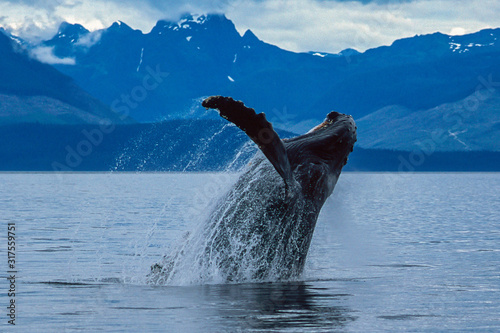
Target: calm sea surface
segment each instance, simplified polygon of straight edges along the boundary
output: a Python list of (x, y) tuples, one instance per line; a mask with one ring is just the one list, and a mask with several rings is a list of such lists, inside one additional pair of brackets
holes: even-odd
[[(414, 331), (499, 332), (500, 325), (500, 174), (395, 174), (343, 173), (334, 193), (324, 206), (318, 222), (304, 275), (298, 282), (179, 286), (152, 286), (145, 283), (150, 266), (181, 244), (185, 233), (195, 228), (209, 213), (213, 202), (237, 179), (235, 174), (114, 173), (110, 174), (46, 174), (0, 173), (1, 263), (1, 331), (38, 332), (106, 331), (155, 332), (345, 332)], [(9, 224), (15, 224), (15, 297), (8, 297), (7, 230)], [(8, 324), (7, 308), (11, 299), (15, 299), (15, 328)]]

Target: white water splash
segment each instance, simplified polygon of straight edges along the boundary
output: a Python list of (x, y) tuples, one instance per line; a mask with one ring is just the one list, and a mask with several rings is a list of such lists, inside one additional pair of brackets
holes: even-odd
[(182, 171), (185, 172), (189, 170), (193, 165), (198, 165), (198, 164), (205, 156), (213, 140), (219, 135), (224, 132), (225, 129), (233, 125), (229, 123), (223, 126), (220, 130), (204, 141), (204, 143), (198, 146), (196, 150), (191, 154), (193, 158), (189, 161)]
[(199, 225), (190, 233), (188, 238), (180, 243), (178, 250), (164, 257), (161, 262), (153, 266), (148, 283), (164, 285), (181, 285), (256, 282), (295, 279), (301, 273), (314, 228), (310, 228), (310, 218), (314, 210), (300, 193), (290, 201), (285, 199), (283, 181), (262, 154), (258, 153), (236, 184), (227, 184), (227, 193), (213, 205)]

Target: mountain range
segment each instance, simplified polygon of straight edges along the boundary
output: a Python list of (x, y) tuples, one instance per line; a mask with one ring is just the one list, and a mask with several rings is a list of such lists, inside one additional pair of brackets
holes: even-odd
[[(364, 147), (411, 150), (418, 146), (414, 143), (427, 140), (430, 128), (414, 128), (413, 134), (408, 137), (405, 122), (420, 125), (428, 124), (429, 115), (437, 119), (454, 112), (465, 113), (460, 117), (474, 118), (474, 129), (467, 126), (457, 128), (443, 120), (433, 125), (447, 133), (451, 139), (435, 148), (439, 150), (500, 150), (498, 85), (500, 81), (500, 29), (489, 29), (463, 36), (453, 36), (437, 33), (396, 40), (392, 45), (368, 50), (362, 53), (349, 49), (337, 54), (317, 52), (297, 53), (284, 50), (259, 40), (249, 29), (241, 36), (232, 22), (223, 15), (187, 15), (177, 22), (159, 21), (148, 34), (133, 29), (122, 22), (116, 22), (107, 29), (91, 32), (80, 25), (63, 23), (55, 37), (37, 46), (49, 48), (60, 61), (53, 66), (73, 79), (77, 84), (121, 114), (125, 113), (140, 122), (151, 122), (168, 119), (189, 118), (204, 118), (208, 115), (199, 105), (203, 97), (216, 94), (229, 95), (266, 114), (276, 126), (302, 133), (322, 120), (327, 112), (334, 110), (353, 115), (356, 120), (360, 120), (360, 145)], [(385, 138), (380, 129), (387, 129), (387, 125), (379, 115), (385, 110), (397, 111), (401, 125), (393, 121), (392, 138)], [(153, 87), (144, 87), (146, 78), (151, 78), (152, 73), (162, 75)], [(475, 119), (471, 110), (463, 110), (464, 101), (473, 104), (474, 112), (484, 115)], [(488, 138), (482, 133), (493, 133)]]
[[(62, 23), (54, 38), (35, 44), (31, 44), (0, 29), (0, 125), (5, 134), (32, 127), (22, 123), (57, 124), (72, 126), (70, 132), (86, 124), (131, 124), (119, 129), (133, 132), (146, 128), (140, 124), (182, 120), (195, 125), (183, 126), (186, 130), (182, 137), (197, 133), (204, 120), (210, 129), (212, 120), (219, 118), (216, 113), (201, 108), (200, 101), (208, 95), (229, 95), (266, 114), (275, 127), (301, 134), (320, 122), (329, 111), (334, 110), (353, 115), (358, 125), (358, 148), (389, 151), (397, 164), (402, 151), (427, 155), (442, 152), (500, 152), (500, 45), (498, 41), (500, 29), (488, 29), (462, 36), (453, 36), (437, 33), (401, 39), (391, 44), (361, 52), (351, 49), (334, 54), (317, 51), (298, 53), (285, 50), (260, 40), (250, 29), (241, 35), (230, 20), (223, 15), (186, 15), (176, 22), (160, 20), (149, 33), (133, 29), (123, 22), (116, 22), (106, 29), (91, 31), (78, 24)], [(39, 135), (54, 130), (62, 137), (66, 131), (60, 127), (40, 126)], [(112, 136), (116, 146), (120, 139), (130, 136)], [(29, 143), (21, 146), (29, 156)], [(172, 160), (169, 165), (176, 166), (183, 164)], [(173, 129), (164, 123), (159, 128)], [(365, 161), (369, 154), (357, 157)]]
[(4, 34), (0, 32), (0, 124), (27, 122), (56, 123), (80, 123), (97, 124), (103, 121), (107, 121), (115, 123), (121, 123), (134, 122), (128, 117), (120, 117), (105, 104), (91, 95), (76, 84), (72, 78), (63, 74), (51, 66), (33, 59), (27, 50), (15, 40), (9, 38)]

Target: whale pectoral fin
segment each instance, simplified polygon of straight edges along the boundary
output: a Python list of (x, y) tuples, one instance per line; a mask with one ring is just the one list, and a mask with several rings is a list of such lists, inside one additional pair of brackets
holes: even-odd
[(257, 144), (259, 148), (264, 154), (284, 180), (287, 188), (294, 184), (293, 178), (290, 165), (286, 151), (282, 141), (274, 130), (272, 124), (267, 121), (264, 113), (256, 114), (255, 110), (247, 107), (240, 101), (236, 101), (230, 97), (216, 96), (210, 96), (201, 103), (205, 108), (218, 109), (220, 116), (233, 123), (242, 130)]

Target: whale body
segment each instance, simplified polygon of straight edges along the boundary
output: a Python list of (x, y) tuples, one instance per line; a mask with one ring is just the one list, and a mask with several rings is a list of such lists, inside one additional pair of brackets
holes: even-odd
[(218, 110), (221, 116), (242, 129), (258, 146), (260, 150), (234, 185), (219, 201), (203, 225), (191, 235), (177, 252), (166, 256), (162, 262), (153, 266), (149, 278), (153, 283), (191, 283), (273, 281), (297, 278), (302, 273), (318, 216), (323, 205), (333, 191), (343, 167), (356, 141), (356, 126), (351, 116), (331, 111), (323, 122), (305, 134), (291, 139), (281, 140), (263, 113), (258, 114), (252, 109), (229, 97), (213, 96), (202, 101), (204, 107)]

